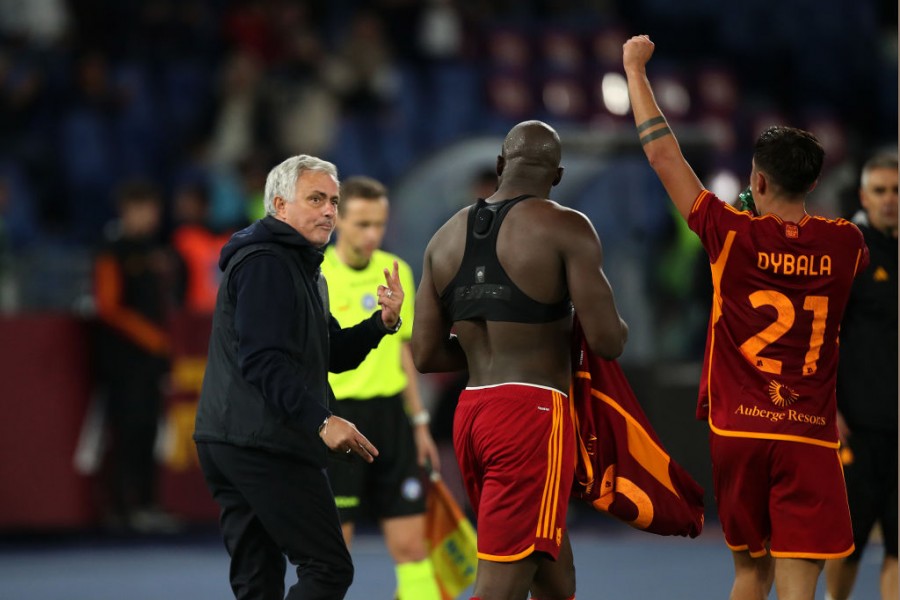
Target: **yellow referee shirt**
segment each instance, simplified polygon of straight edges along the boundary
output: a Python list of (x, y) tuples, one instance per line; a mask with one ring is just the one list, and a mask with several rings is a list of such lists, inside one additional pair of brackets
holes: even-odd
[(394, 335), (385, 336), (356, 369), (342, 373), (329, 373), (329, 381), (337, 399), (362, 399), (397, 395), (407, 386), (407, 378), (402, 368), (401, 345), (410, 340), (414, 311), (415, 284), (411, 268), (407, 263), (390, 253), (376, 249), (367, 267), (359, 270), (347, 266), (339, 258), (334, 246), (330, 245), (326, 250), (321, 268), (328, 284), (331, 313), (343, 327), (351, 326), (369, 317), (379, 309), (376, 293), (378, 286), (385, 283), (383, 269), (391, 270), (393, 261), (397, 260), (399, 267), (399, 276), (404, 292), (404, 299), (401, 311), (402, 324), (399, 332)]

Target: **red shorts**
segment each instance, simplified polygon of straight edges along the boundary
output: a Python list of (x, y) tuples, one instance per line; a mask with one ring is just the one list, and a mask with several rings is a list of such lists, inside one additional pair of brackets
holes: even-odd
[(848, 556), (854, 548), (850, 517), (841, 464), (836, 449), (798, 442), (723, 436), (711, 432), (710, 437), (715, 496), (727, 545), (734, 551), (748, 550), (751, 556), (758, 557), (770, 552), (776, 558), (828, 559)]
[(575, 457), (575, 436), (567, 395), (554, 389), (526, 384), (511, 383), (500, 385), (468, 388), (462, 392), (454, 417), (454, 446), (468, 496), (477, 517), (477, 535), (478, 557), (489, 561), (509, 562), (521, 559), (536, 551), (546, 552), (555, 560), (559, 552), (574, 475)]

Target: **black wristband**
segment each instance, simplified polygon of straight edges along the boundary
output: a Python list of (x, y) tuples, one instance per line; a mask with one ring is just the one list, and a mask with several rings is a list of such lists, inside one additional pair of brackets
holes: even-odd
[(397, 322), (393, 328), (389, 328), (384, 322), (381, 311), (377, 312), (376, 324), (380, 331), (388, 335), (392, 335), (398, 332), (402, 324), (402, 318), (398, 316)]

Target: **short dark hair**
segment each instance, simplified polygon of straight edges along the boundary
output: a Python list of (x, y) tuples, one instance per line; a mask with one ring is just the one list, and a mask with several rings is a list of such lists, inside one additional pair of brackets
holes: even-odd
[(386, 186), (374, 178), (363, 176), (352, 176), (342, 182), (340, 188), (340, 201), (338, 209), (342, 213), (342, 206), (344, 201), (350, 198), (360, 198), (368, 200), (376, 200), (387, 196), (388, 192)]
[(811, 133), (797, 128), (782, 126), (772, 126), (763, 131), (757, 139), (754, 148), (753, 159), (757, 169), (767, 175), (773, 184), (787, 194), (794, 196), (808, 193), (821, 173), (825, 152), (821, 142)]

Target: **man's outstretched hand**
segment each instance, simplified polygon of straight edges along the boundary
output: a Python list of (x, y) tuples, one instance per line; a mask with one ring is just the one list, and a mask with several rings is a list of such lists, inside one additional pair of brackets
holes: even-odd
[(350, 454), (355, 453), (371, 464), (379, 452), (369, 440), (356, 428), (354, 424), (340, 417), (332, 415), (327, 420), (320, 431), (319, 436), (329, 449), (335, 452)]

